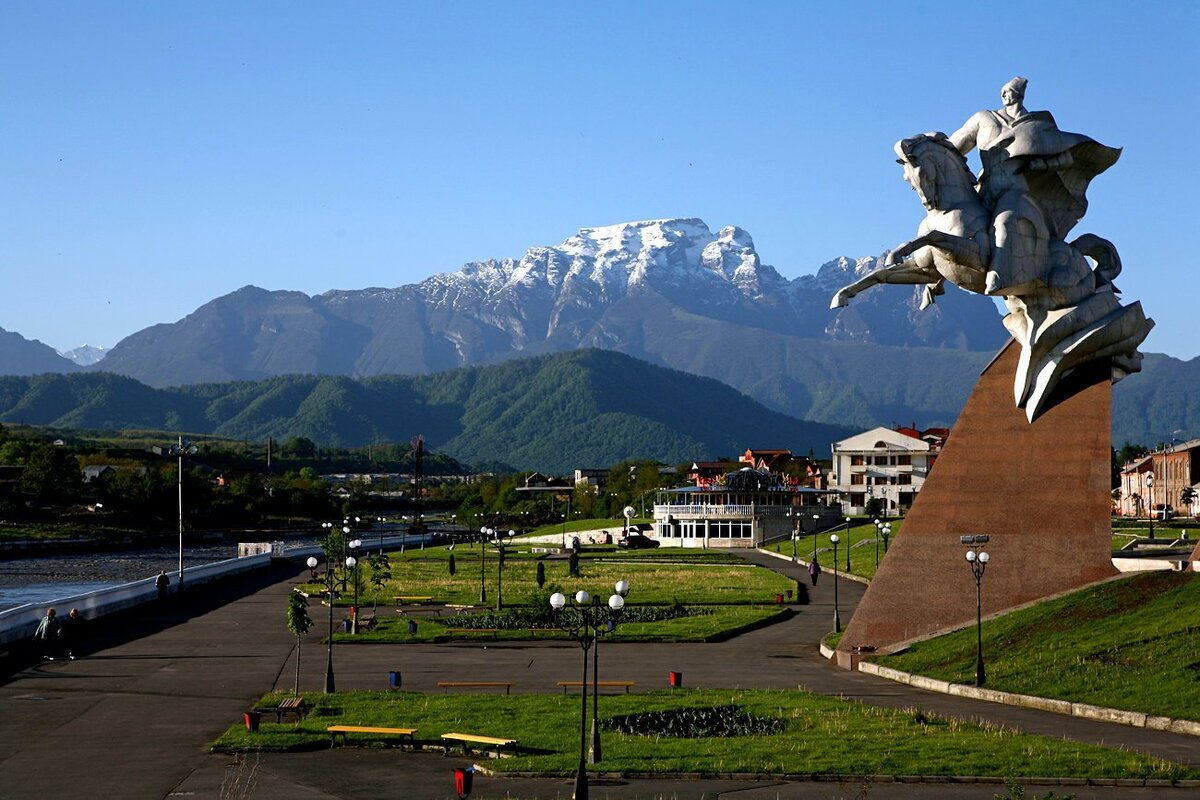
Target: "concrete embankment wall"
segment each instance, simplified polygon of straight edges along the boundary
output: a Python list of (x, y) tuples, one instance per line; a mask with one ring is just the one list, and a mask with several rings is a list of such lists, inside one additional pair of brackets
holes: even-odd
[[(155, 600), (158, 594), (155, 585), (156, 575), (144, 579), (116, 586), (61, 598), (51, 604), (27, 604), (0, 612), (0, 649), (6, 649), (14, 642), (31, 637), (49, 605), (56, 607), (60, 618), (65, 617), (70, 608), (78, 608), (86, 619), (95, 619)], [(269, 565), (271, 558), (269, 553), (226, 560), (185, 569), (185, 588), (263, 568)], [(168, 573), (173, 591), (178, 585), (178, 570)]]

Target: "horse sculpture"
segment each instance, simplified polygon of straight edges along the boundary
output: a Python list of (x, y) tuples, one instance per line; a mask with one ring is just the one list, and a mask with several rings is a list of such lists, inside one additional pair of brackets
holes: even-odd
[(1154, 324), (1143, 315), (1139, 302), (1121, 307), (1113, 281), (1121, 270), (1120, 257), (1111, 242), (1089, 233), (1067, 243), (1050, 235), (1036, 200), (1018, 186), (1004, 213), (994, 216), (980, 197), (965, 158), (943, 133), (927, 133), (902, 140), (894, 146), (907, 183), (915, 190), (927, 212), (915, 238), (890, 251), (883, 268), (836, 292), (830, 308), (844, 307), (856, 294), (880, 283), (925, 285), (921, 308), (926, 308), (943, 292), (946, 279), (971, 292), (1002, 297), (1009, 311), (1003, 323), (1022, 348), (1013, 396), (1031, 422), (1044, 408), (1050, 390), (1072, 368), (1099, 358), (1111, 358), (1113, 382), (1140, 369), (1141, 355), (1136, 349)]

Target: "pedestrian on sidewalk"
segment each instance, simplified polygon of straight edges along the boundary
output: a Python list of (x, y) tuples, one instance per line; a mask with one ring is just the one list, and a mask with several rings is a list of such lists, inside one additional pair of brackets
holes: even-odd
[(155, 585), (157, 589), (159, 602), (164, 601), (167, 599), (170, 582), (169, 578), (164, 569), (155, 580)]
[(72, 608), (67, 618), (62, 621), (60, 627), (60, 636), (62, 647), (69, 659), (76, 660), (75, 651), (80, 649), (80, 645), (84, 637), (86, 621), (80, 614), (78, 608)]
[(44, 660), (53, 661), (60, 629), (60, 623), (56, 616), (56, 609), (48, 608), (45, 616), (40, 622), (35, 632), (35, 637), (40, 643)]
[(815, 558), (809, 563), (808, 570), (812, 585), (816, 585), (819, 576), (821, 572), (821, 568), (816, 558)]

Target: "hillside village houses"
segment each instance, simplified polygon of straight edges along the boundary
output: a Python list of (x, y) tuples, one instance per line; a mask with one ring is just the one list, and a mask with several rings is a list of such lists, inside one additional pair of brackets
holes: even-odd
[(950, 428), (937, 427), (920, 430), (914, 426), (878, 427), (832, 444), (832, 466), (829, 487), (842, 495), (844, 512), (848, 515), (864, 514), (871, 498), (881, 501), (885, 514), (897, 514), (910, 507), (921, 489), (950, 434)]
[[(1170, 511), (1178, 516), (1196, 516), (1200, 511), (1200, 498), (1195, 497), (1200, 491), (1200, 439), (1193, 439), (1150, 453), (1123, 466), (1120, 476), (1121, 482), (1115, 505), (1118, 513), (1125, 516), (1149, 516), (1153, 508), (1156, 518), (1161, 519)], [(1185, 488), (1191, 488), (1193, 497), (1191, 503), (1183, 504), (1182, 499)]]

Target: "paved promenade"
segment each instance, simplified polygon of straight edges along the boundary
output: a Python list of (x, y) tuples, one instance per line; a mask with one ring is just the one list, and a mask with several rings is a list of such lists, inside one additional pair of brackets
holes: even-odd
[[(195, 593), (183, 606), (151, 607), (93, 631), (91, 654), (76, 661), (57, 661), (20, 670), (0, 686), (0, 798), (114, 797), (121, 798), (201, 797), (453, 799), (450, 770), (468, 762), (439, 754), (351, 748), (239, 758), (208, 753), (208, 745), (266, 690), (290, 688), (295, 666), (294, 640), (284, 626), (287, 591), (301, 569), (279, 564), (260, 577)], [(682, 671), (687, 687), (801, 687), (889, 706), (916, 706), (950, 716), (988, 720), (1028, 731), (1133, 749), (1200, 766), (1200, 739), (933, 694), (829, 666), (817, 654), (815, 644), (831, 626), (832, 574), (826, 573), (812, 593), (813, 602), (787, 621), (719, 644), (600, 645), (603, 676), (637, 681), (638, 690), (666, 686), (668, 670)], [(404, 689), (435, 692), (437, 679), (513, 680), (515, 692), (556, 692), (555, 681), (576, 678), (581, 654), (575, 643), (535, 643), (345, 646), (334, 649), (338, 689), (384, 689), (389, 669), (402, 672)], [(865, 788), (857, 784), (711, 781), (594, 781), (592, 798), (784, 800), (790, 798), (992, 798), (1002, 787), (880, 784)], [(478, 777), (473, 798), (570, 798), (571, 781)], [(1054, 787), (1058, 794), (1087, 798), (1183, 798), (1189, 791), (1165, 789)], [(315, 634), (303, 650), (301, 686), (311, 690), (324, 685), (324, 650)], [(752, 553), (750, 559), (798, 578), (808, 577), (785, 562)], [(851, 606), (862, 595), (862, 586), (841, 582), (842, 606)], [(1045, 795), (1050, 789), (1033, 787), (1028, 792)]]

